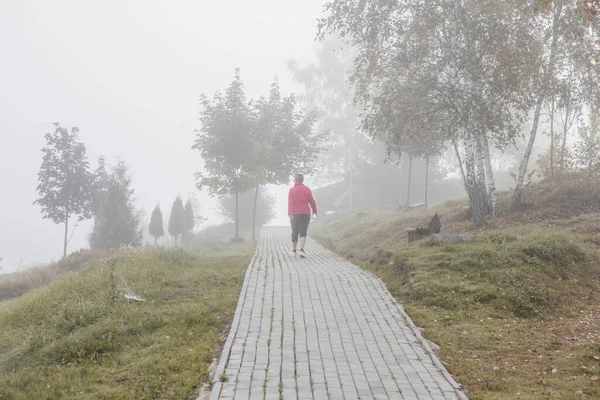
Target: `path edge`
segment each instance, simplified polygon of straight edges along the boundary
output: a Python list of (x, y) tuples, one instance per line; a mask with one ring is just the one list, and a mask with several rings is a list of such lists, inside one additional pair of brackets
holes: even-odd
[[(238, 331), (241, 317), (242, 306), (246, 297), (250, 275), (255, 263), (258, 251), (258, 247), (259, 243), (257, 242), (254, 254), (247, 268), (244, 279), (234, 316), (228, 336), (222, 350), (219, 363), (214, 373), (212, 381), (212, 386), (210, 400), (218, 400), (223, 384), (221, 381), (221, 376), (225, 371), (235, 337)], [(196, 400), (200, 400), (199, 396)]]
[(343, 257), (324, 246), (317, 239), (313, 239), (317, 244), (333, 254), (334, 256), (358, 269), (378, 282), (388, 295), (389, 295), (393, 302), (392, 304), (397, 308), (409, 327), (421, 344), (432, 361), (453, 388), (460, 400), (469, 400), (462, 387), (447, 370), (437, 355), (433, 350), (429, 344), (429, 341), (422, 335), (421, 331), (406, 312), (402, 304), (398, 299), (394, 297), (388, 289), (387, 286), (383, 280), (373, 273), (347, 260)]
[(366, 273), (370, 275), (379, 282), (388, 293), (393, 300), (394, 304), (400, 312), (410, 328), (426, 351), (432, 361), (448, 381), (454, 389), (460, 400), (469, 400), (461, 386), (447, 370), (437, 355), (433, 350), (429, 344), (429, 340), (422, 335), (421, 331), (406, 312), (400, 302), (390, 293), (385, 284), (380, 278), (371, 272), (361, 268)]

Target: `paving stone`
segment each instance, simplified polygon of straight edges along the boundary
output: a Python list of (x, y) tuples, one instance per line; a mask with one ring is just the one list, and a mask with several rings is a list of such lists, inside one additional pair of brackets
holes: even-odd
[[(215, 375), (211, 400), (238, 399), (286, 399), (308, 400), (331, 399), (452, 399), (465, 400), (466, 396), (423, 341), (401, 306), (391, 295), (380, 280), (369, 273), (335, 255), (309, 238), (307, 242), (307, 259), (295, 258), (290, 251), (290, 228), (269, 227), (262, 229), (255, 256), (247, 271), (231, 330)], [(225, 370), (231, 382), (221, 383), (218, 378)]]

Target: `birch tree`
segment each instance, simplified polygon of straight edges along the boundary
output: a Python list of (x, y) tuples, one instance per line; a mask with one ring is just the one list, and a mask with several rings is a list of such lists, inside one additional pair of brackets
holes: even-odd
[(579, 167), (589, 170), (600, 167), (600, 111), (596, 111), (589, 116), (589, 124), (583, 127), (579, 131), (579, 140), (575, 146), (575, 154)]
[[(568, 87), (563, 92), (560, 105), (564, 112), (563, 135), (563, 150), (566, 145), (565, 136), (571, 124), (570, 120), (584, 99), (573, 102), (573, 90), (577, 89), (586, 94), (587, 102), (596, 105), (600, 104), (599, 96), (598, 75), (600, 56), (600, 16), (597, 3), (585, 0), (539, 0), (531, 25), (535, 27), (540, 48), (539, 57), (535, 63), (539, 71), (528, 83), (534, 100), (532, 126), (525, 151), (520, 163), (515, 189), (513, 195), (511, 208), (518, 211), (522, 206), (524, 183), (530, 158), (537, 136), (541, 112), (545, 102), (555, 102), (556, 90), (562, 77), (567, 76)], [(564, 149), (561, 154), (564, 160)]]
[(325, 5), (326, 16), (319, 23), (319, 38), (333, 32), (350, 41), (357, 51), (351, 81), (355, 90), (355, 101), (365, 110), (362, 120), (362, 128), (376, 139), (389, 143), (410, 142), (411, 137), (433, 132), (435, 139), (444, 142), (452, 141), (463, 154), (461, 158), (465, 187), (470, 198), (474, 226), (483, 226), (488, 211), (497, 209), (494, 180), (489, 153), (490, 142), (500, 149), (514, 142), (526, 113), (527, 97), (521, 88), (521, 79), (530, 71), (521, 67), (528, 65), (533, 53), (531, 46), (532, 36), (521, 2), (470, 1), (444, 0), (437, 1), (333, 0)]

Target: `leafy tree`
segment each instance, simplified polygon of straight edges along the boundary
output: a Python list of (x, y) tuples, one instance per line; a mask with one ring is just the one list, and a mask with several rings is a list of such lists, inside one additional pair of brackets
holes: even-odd
[(163, 215), (158, 204), (153, 211), (151, 216), (151, 220), (149, 226), (149, 233), (154, 237), (155, 241), (155, 247), (157, 244), (157, 240), (164, 236)]
[(106, 199), (106, 195), (107, 183), (109, 179), (109, 173), (107, 170), (106, 160), (104, 156), (100, 156), (97, 161), (97, 166), (95, 170), (92, 175), (92, 182), (91, 186), (92, 192), (91, 209), (93, 214), (96, 215), (100, 210)]
[(349, 79), (352, 63), (352, 51), (351, 47), (335, 36), (327, 36), (315, 53), (316, 62), (300, 67), (296, 61), (288, 61), (288, 67), (294, 79), (303, 86), (304, 90), (300, 99), (309, 110), (315, 110), (319, 113), (316, 125), (318, 132), (328, 132), (325, 142), (326, 151), (320, 153), (315, 165), (315, 174), (312, 179), (325, 184), (334, 183), (346, 178), (352, 183), (354, 175), (368, 164), (375, 162), (381, 162), (382, 156), (377, 152), (378, 148), (359, 128), (360, 123), (359, 112), (353, 103), (353, 90), (349, 83)]
[(538, 156), (537, 163), (539, 173), (538, 175), (545, 178), (552, 178), (555, 176), (554, 171), (553, 162), (562, 158), (562, 168), (564, 172), (572, 170), (577, 165), (576, 156), (573, 151), (569, 146), (562, 146), (562, 135), (556, 132), (553, 139), (554, 145), (547, 149), (548, 150)]
[[(275, 209), (274, 211), (275, 199), (268, 192), (264, 186), (261, 186), (255, 208), (255, 191), (249, 191), (239, 195), (239, 226), (242, 231), (248, 231), (254, 226), (261, 226), (271, 221), (275, 216)], [(235, 215), (235, 198), (232, 196), (225, 196), (219, 199), (219, 210), (222, 216), (228, 221), (234, 221)], [(256, 213), (253, 213), (254, 209), (256, 209)]]
[(196, 219), (191, 201), (190, 202), (189, 198), (184, 207), (185, 225), (185, 231), (182, 237), (185, 240), (189, 241), (193, 235), (196, 222)]
[[(256, 185), (254, 200), (253, 218), (256, 222), (256, 211), (258, 201), (259, 191), (262, 184), (271, 184), (275, 185), (288, 184), (291, 176), (298, 171), (302, 171), (307, 174), (312, 173), (314, 163), (322, 149), (321, 144), (325, 135), (314, 131), (316, 112), (306, 113), (297, 109), (295, 96), (282, 97), (277, 80), (272, 83), (268, 100), (262, 97), (254, 104), (253, 110), (255, 114), (253, 129), (253, 136), (256, 148), (255, 159), (252, 164), (255, 172), (255, 181)], [(256, 238), (256, 224), (254, 222), (252, 230), (252, 240)]]
[(183, 203), (180, 196), (177, 197), (172, 206), (171, 210), (169, 223), (168, 228), (169, 233), (173, 237), (175, 241), (175, 245), (177, 245), (179, 237), (186, 232), (186, 218)]
[(205, 222), (207, 218), (202, 215), (201, 210), (202, 206), (201, 202), (197, 198), (195, 193), (190, 193), (188, 198), (188, 202), (190, 203), (192, 209), (193, 217), (193, 222), (194, 226), (193, 229), (197, 228)]
[[(316, 53), (316, 62), (300, 67), (296, 61), (288, 61), (288, 66), (295, 80), (303, 86), (304, 90), (300, 98), (307, 108), (319, 111), (316, 127), (318, 131), (328, 132), (325, 142), (326, 150), (319, 154), (315, 167), (315, 174), (311, 179), (327, 184), (346, 179), (349, 184), (349, 208), (353, 205), (354, 182), (363, 179), (365, 174), (374, 171), (373, 164), (380, 164), (386, 160), (385, 150), (360, 129), (360, 113), (353, 101), (354, 90), (350, 83), (354, 50), (352, 46), (335, 36), (325, 36)], [(413, 157), (405, 150), (407, 162), (400, 162), (398, 154), (387, 154), (394, 161), (400, 166), (398, 175), (401, 179), (396, 178), (392, 184), (398, 184), (402, 181), (407, 182), (406, 198), (410, 197), (410, 185), (416, 172), (427, 181), (430, 167), (434, 172), (437, 167), (436, 151), (427, 157), (423, 152), (424, 171), (417, 170), (420, 165), (413, 165)], [(426, 203), (428, 182), (424, 182)], [(416, 151), (414, 157), (418, 157)], [(407, 200), (406, 205), (411, 203)]]
[[(196, 131), (196, 138), (192, 148), (199, 151), (204, 162), (204, 169), (206, 173), (196, 173), (196, 185), (199, 190), (207, 188), (211, 196), (219, 197), (230, 194), (237, 199), (239, 194), (255, 186), (256, 174), (254, 163), (257, 157), (257, 147), (261, 142), (253, 140), (252, 134), (253, 116), (245, 97), (243, 83), (240, 77), (239, 69), (236, 69), (234, 79), (226, 90), (224, 95), (217, 92), (211, 101), (205, 95), (201, 95), (201, 104), (200, 119), (202, 126), (200, 130)], [(238, 218), (236, 216), (236, 239), (239, 238)]]
[(577, 79), (579, 77), (574, 72), (573, 60), (569, 57), (567, 64), (564, 68), (568, 70), (565, 78), (559, 77), (562, 89), (558, 97), (558, 109), (560, 112), (560, 124), (562, 128), (562, 134), (561, 149), (559, 163), (561, 172), (565, 171), (566, 155), (566, 151), (568, 139), (568, 135), (572, 128), (576, 125), (582, 114), (585, 102), (585, 84)]
[[(500, 149), (512, 143), (520, 131), (520, 124), (529, 106), (520, 87), (522, 76), (528, 76), (535, 67), (530, 67), (532, 34), (528, 23), (515, 23), (527, 18), (520, 1), (478, 3), (447, 0), (432, 2), (410, 0), (400, 3), (383, 0), (332, 0), (325, 5), (326, 16), (319, 21), (319, 36), (322, 40), (328, 33), (335, 33), (351, 43), (356, 50), (351, 81), (355, 92), (354, 99), (363, 110), (362, 129), (372, 137), (387, 144), (389, 153), (410, 152), (414, 143), (422, 143), (421, 136), (431, 136), (437, 148), (443, 148), (446, 143), (452, 143), (456, 150), (471, 204), (474, 226), (483, 226), (488, 211), (498, 211), (489, 145), (490, 141)], [(502, 41), (492, 39), (501, 36)]]
[[(583, 16), (588, 20), (590, 24), (593, 24), (597, 19), (600, 14), (600, 0), (575, 0), (574, 3), (576, 5), (578, 13)], [(552, 6), (553, 3), (559, 3), (561, 0), (536, 0), (537, 7), (543, 9), (547, 9)]]
[(579, 140), (575, 147), (575, 156), (579, 165), (584, 168), (591, 169), (596, 166), (600, 166), (600, 113), (597, 113), (590, 115), (590, 125), (582, 127), (579, 131)]
[(117, 249), (123, 246), (137, 247), (141, 245), (142, 239), (142, 232), (140, 228), (140, 219), (135, 208), (134, 197), (134, 191), (131, 187), (131, 180), (128, 167), (123, 160), (119, 160), (107, 175), (104, 182), (98, 181), (97, 183), (103, 194), (95, 212), (94, 226), (89, 238), (90, 246), (95, 249)]
[[(597, 71), (597, 65), (600, 60), (599, 34), (600, 16), (597, 12), (598, 6), (587, 0), (537, 0), (537, 12), (532, 14), (533, 19), (530, 24), (536, 31), (536, 36), (541, 39), (536, 42), (541, 51), (534, 52), (537, 56), (532, 65), (538, 66), (540, 72), (534, 75), (527, 86), (531, 92), (533, 110), (533, 121), (528, 143), (521, 161), (511, 208), (518, 209), (522, 206), (523, 189), (529, 161), (535, 142), (542, 108), (545, 102), (557, 103), (558, 108), (563, 111), (563, 145), (561, 149), (561, 160), (564, 159), (567, 133), (573, 123), (572, 119), (578, 116), (581, 103), (600, 104), (600, 96), (599, 75)], [(554, 160), (551, 161), (551, 170), (554, 166)]]
[(63, 258), (67, 255), (69, 219), (73, 216), (77, 216), (79, 221), (91, 218), (92, 214), (91, 205), (91, 178), (85, 145), (79, 140), (77, 127), (73, 127), (70, 132), (58, 123), (54, 123), (54, 133), (47, 133), (45, 137), (47, 144), (42, 148), (43, 158), (42, 164), (38, 173), (38, 183), (37, 190), (40, 197), (33, 203), (40, 205), (45, 219), (49, 219), (58, 224), (65, 223), (64, 235)]
[(185, 212), (185, 231), (188, 233), (193, 233), (195, 226), (195, 218), (193, 208), (190, 200), (189, 199), (186, 203), (184, 210)]

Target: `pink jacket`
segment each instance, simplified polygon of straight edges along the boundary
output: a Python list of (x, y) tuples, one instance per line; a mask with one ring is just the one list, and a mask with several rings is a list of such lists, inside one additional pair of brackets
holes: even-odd
[(303, 184), (295, 184), (295, 186), (289, 190), (288, 201), (288, 215), (301, 214), (311, 214), (311, 207), (312, 211), (316, 216), (317, 212), (317, 207), (311, 191), (308, 187)]

